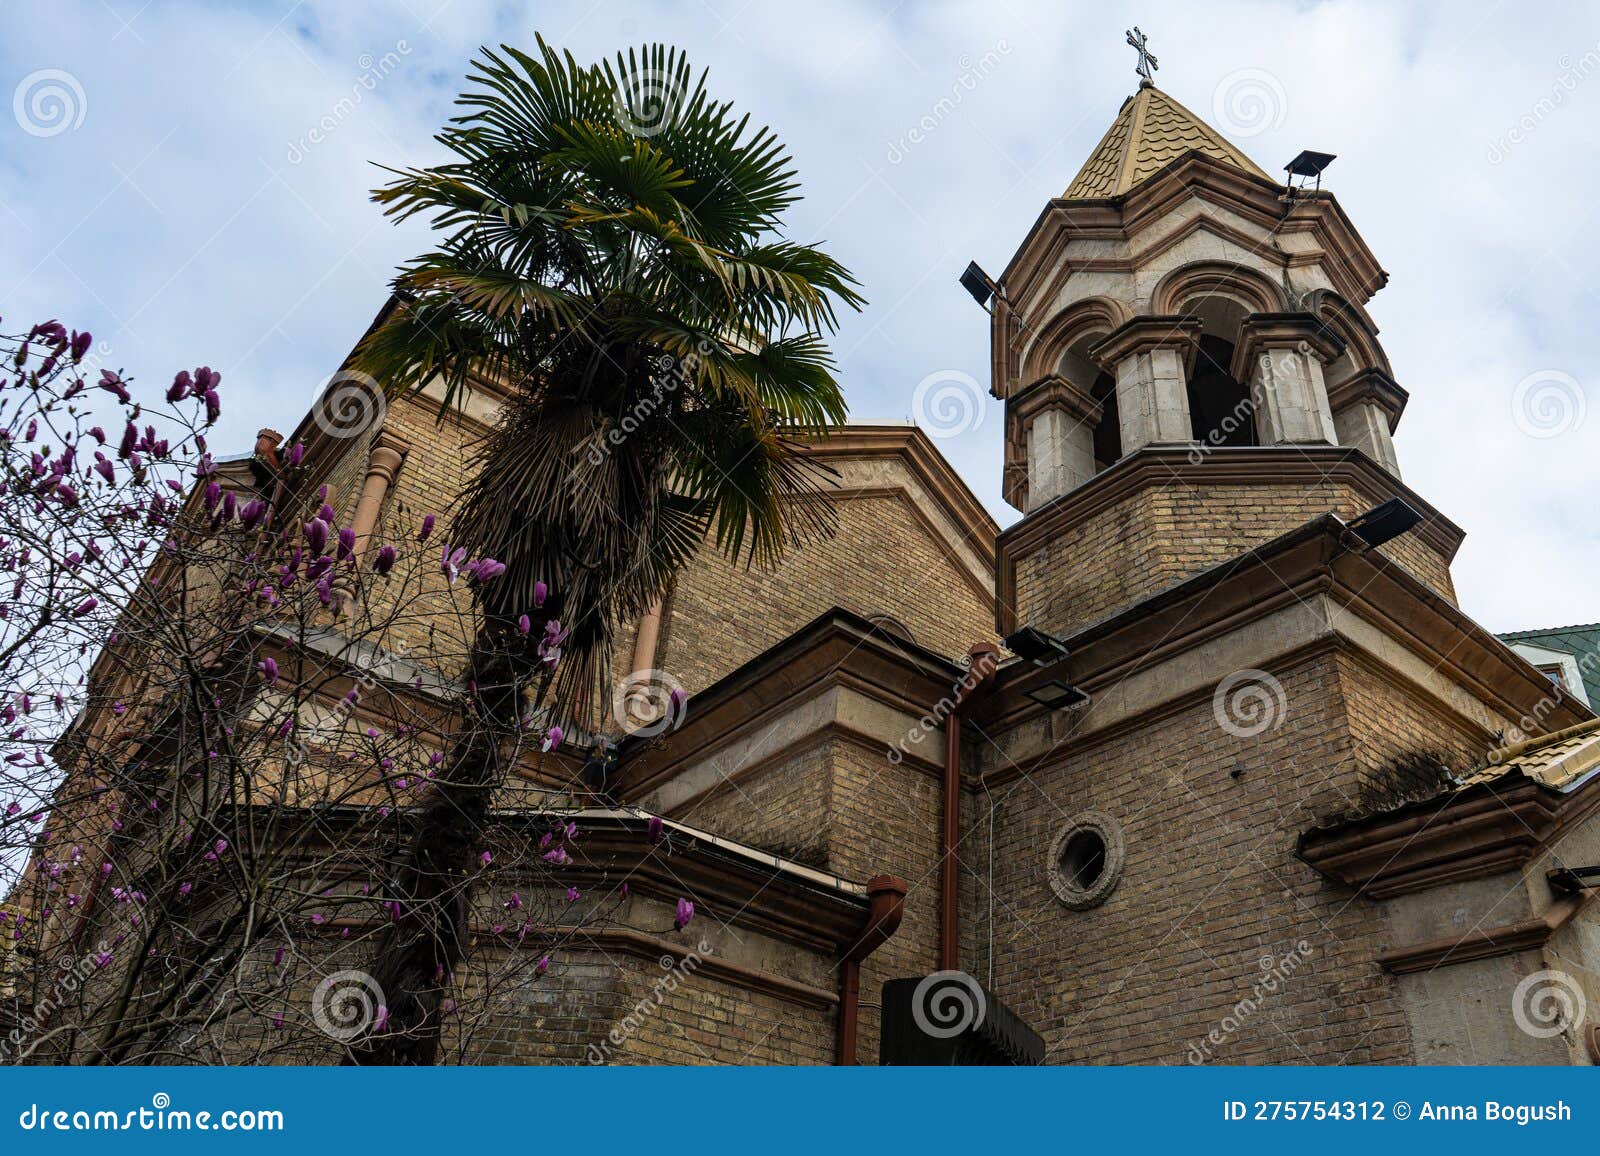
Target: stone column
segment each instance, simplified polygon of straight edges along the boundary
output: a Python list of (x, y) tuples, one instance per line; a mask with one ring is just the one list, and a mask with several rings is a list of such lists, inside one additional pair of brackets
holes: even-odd
[(385, 432), (380, 432), (375, 439), (369, 458), (368, 467), (351, 524), (356, 536), (354, 553), (357, 559), (363, 559), (374, 530), (384, 501), (394, 482), (407, 450), (406, 446)]
[(1339, 444), (1359, 449), (1397, 479), (1401, 475), (1391, 435), (1408, 400), (1408, 393), (1380, 369), (1368, 367), (1327, 390)]
[(1031, 511), (1087, 482), (1095, 473), (1094, 430), (1102, 415), (1101, 404), (1062, 377), (1051, 374), (1018, 393), (1009, 403), (1012, 415), (1025, 432), (1027, 472), (1027, 509)]
[[(374, 439), (367, 469), (350, 526), (355, 535), (354, 556), (357, 566), (363, 565), (384, 502), (395, 480), (407, 450), (405, 444), (381, 430)], [(359, 582), (352, 573), (339, 577), (333, 588), (333, 611), (336, 617), (348, 610)]]
[(1122, 451), (1125, 456), (1149, 445), (1183, 445), (1193, 440), (1187, 385), (1197, 351), (1202, 326), (1198, 318), (1175, 316), (1145, 316), (1132, 319), (1090, 349), (1089, 356), (1115, 377)]
[(1251, 315), (1243, 324), (1230, 373), (1237, 381), (1247, 384), (1255, 413), (1258, 438), (1261, 445), (1304, 444), (1335, 444), (1336, 436), (1322, 368), (1341, 354), (1345, 344), (1310, 313), (1266, 313)]

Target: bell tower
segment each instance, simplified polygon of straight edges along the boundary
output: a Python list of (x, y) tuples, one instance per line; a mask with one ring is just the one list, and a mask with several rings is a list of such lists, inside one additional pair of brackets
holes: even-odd
[(1327, 512), (1350, 518), (1399, 495), (1425, 516), (1423, 525), (1390, 553), (1436, 592), (1453, 601), (1449, 567), (1462, 532), (1403, 485), (1391, 436), (1406, 403), (1365, 306), (1388, 278), (1331, 191), (1283, 185), (1148, 78), (1149, 53), (1129, 36), (1141, 55), (1140, 84), (1062, 195), (1048, 203), (1000, 278), (991, 326), (992, 392), (1005, 403), (1004, 496), (1027, 515), (1001, 537), (999, 599), (1002, 631), (1024, 623), (1062, 634)]

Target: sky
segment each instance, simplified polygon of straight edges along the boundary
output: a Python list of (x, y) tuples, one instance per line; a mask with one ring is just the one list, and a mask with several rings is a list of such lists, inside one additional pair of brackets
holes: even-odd
[(775, 129), (793, 153), (805, 194), (788, 219), (792, 240), (822, 243), (861, 279), (870, 304), (845, 320), (833, 343), (854, 419), (917, 419), (1002, 525), (1020, 516), (1000, 498), (1002, 407), (978, 388), (955, 421), (934, 402), (945, 383), (988, 382), (988, 321), (956, 281), (971, 258), (998, 274), (1049, 198), (1060, 194), (1138, 82), (1124, 30), (1139, 24), (1159, 62), (1156, 82), (1273, 173), (1303, 147), (1339, 155), (1324, 179), (1392, 279), (1369, 305), (1409, 405), (1395, 439), (1405, 481), (1468, 533), (1453, 569), (1463, 609), (1495, 631), (1597, 621), (1600, 536), (1592, 511), (1600, 486), (1600, 345), (1593, 319), (1600, 301), (1600, 10), (1586, 5), (986, 1), (982, 3), (518, 3), (461, 0), (208, 4), (136, 0), (0, 0), (0, 117), (0, 315), (8, 332), (52, 316), (96, 334), (96, 358), (154, 392), (178, 369), (207, 363), (222, 372), (226, 408), (216, 449), (247, 452), (260, 426), (291, 430), (383, 302), (394, 267), (427, 244), (422, 226), (393, 227), (367, 198), (385, 166), (427, 165), (471, 59), (483, 45), (532, 46), (536, 32), (587, 61), (648, 41), (674, 42), (710, 72), (711, 90)]

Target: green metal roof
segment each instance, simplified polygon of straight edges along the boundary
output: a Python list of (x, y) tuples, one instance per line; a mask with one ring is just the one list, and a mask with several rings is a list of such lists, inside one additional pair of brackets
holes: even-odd
[(1587, 695), (1593, 709), (1600, 714), (1600, 622), (1559, 627), (1527, 630), (1499, 634), (1500, 639), (1508, 643), (1524, 643), (1572, 655), (1577, 661)]

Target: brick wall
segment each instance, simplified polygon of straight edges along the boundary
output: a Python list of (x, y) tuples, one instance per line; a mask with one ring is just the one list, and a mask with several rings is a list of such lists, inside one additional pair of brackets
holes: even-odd
[[(1016, 562), (1017, 621), (1064, 635), (1330, 511), (1347, 520), (1369, 509), (1371, 501), (1344, 483), (1329, 482), (1314, 486), (1192, 486), (1177, 480), (1141, 491), (1067, 529)], [(1385, 545), (1384, 552), (1435, 591), (1454, 603), (1454, 592), (1446, 561), (1413, 532)]]
[[(1319, 817), (1345, 809), (1357, 798), (1367, 767), (1354, 753), (1345, 668), (1329, 653), (1272, 673), (1282, 681), (1286, 705), (1281, 724), (1254, 738), (1236, 738), (1218, 726), (1208, 697), (1118, 738), (1059, 752), (996, 791), (994, 875), (987, 878), (987, 806), (975, 806), (963, 851), (966, 867), (992, 881), (994, 930), (990, 952), (988, 887), (968, 888), (977, 899), (963, 917), (977, 923), (971, 971), (992, 982), (997, 994), (1046, 1037), (1053, 1063), (1185, 1063), (1214, 1030), (1222, 1039), (1199, 1054), (1209, 1063), (1405, 1063), (1411, 1057), (1403, 1012), (1391, 983), (1373, 960), (1384, 938), (1376, 909), (1329, 884), (1293, 855), (1298, 833)], [(1047, 876), (1051, 842), (1074, 814), (1090, 808), (1117, 818), (1127, 846), (1121, 883), (1101, 907), (1070, 911), (1053, 896)], [(1311, 950), (1271, 992), (1256, 992), (1271, 963), (1295, 952), (1303, 940)]]
[(830, 608), (840, 606), (868, 618), (885, 613), (902, 622), (919, 644), (947, 656), (963, 656), (975, 641), (995, 638), (991, 596), (974, 588), (939, 540), (926, 528), (903, 496), (886, 495), (846, 499), (838, 504), (841, 522), (834, 538), (792, 551), (777, 568), (749, 571), (708, 546), (679, 579), (667, 603), (657, 665), (679, 679), (690, 692), (701, 689), (778, 642)]

